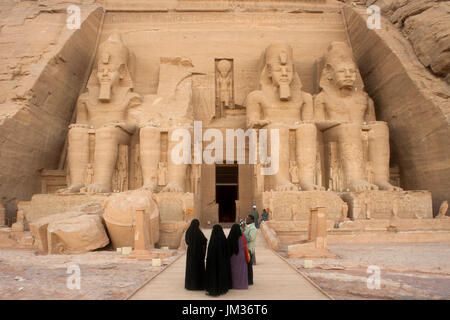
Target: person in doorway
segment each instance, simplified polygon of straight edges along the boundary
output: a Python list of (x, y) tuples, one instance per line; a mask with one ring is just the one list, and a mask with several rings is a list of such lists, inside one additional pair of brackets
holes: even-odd
[(231, 286), (231, 276), (230, 253), (226, 237), (222, 228), (218, 223), (213, 228), (208, 246), (206, 262), (206, 295), (217, 296), (227, 293)]
[(198, 219), (192, 220), (190, 225), (186, 232), (185, 239), (187, 246), (185, 281), (185, 288), (189, 290), (205, 290), (205, 259), (207, 244), (207, 240), (200, 228), (200, 224)]
[(248, 263), (250, 262), (250, 258), (245, 241), (245, 239), (238, 224), (234, 224), (231, 229), (227, 239), (230, 250), (231, 256), (230, 260), (231, 264), (232, 289), (248, 289)]
[(254, 204), (251, 212), (252, 217), (253, 215), (254, 221), (256, 228), (259, 228), (259, 216), (258, 209), (257, 211), (256, 204), (255, 206)]

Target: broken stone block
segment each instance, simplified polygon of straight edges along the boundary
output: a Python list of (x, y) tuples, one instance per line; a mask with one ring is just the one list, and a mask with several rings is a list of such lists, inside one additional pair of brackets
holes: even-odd
[(48, 253), (51, 254), (75, 254), (87, 252), (104, 247), (110, 242), (107, 236), (103, 225), (102, 218), (97, 215), (82, 215), (53, 222), (48, 225), (47, 231)]
[(58, 221), (72, 218), (77, 217), (84, 214), (80, 212), (67, 212), (65, 213), (57, 214), (42, 218), (30, 224), (30, 229), (35, 240), (35, 247), (39, 253), (46, 254), (48, 253), (48, 246), (47, 229), (50, 223)]

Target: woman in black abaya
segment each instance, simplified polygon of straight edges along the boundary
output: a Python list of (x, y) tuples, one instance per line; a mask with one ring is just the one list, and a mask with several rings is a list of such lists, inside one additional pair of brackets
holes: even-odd
[(206, 264), (206, 287), (207, 295), (216, 296), (226, 293), (231, 287), (231, 276), (230, 253), (225, 235), (221, 226), (217, 224), (213, 227), (209, 243)]
[(199, 228), (200, 224), (198, 219), (193, 219), (190, 225), (186, 232), (185, 240), (187, 245), (185, 282), (185, 288), (189, 290), (203, 290), (205, 287), (205, 257), (207, 245), (207, 239)]

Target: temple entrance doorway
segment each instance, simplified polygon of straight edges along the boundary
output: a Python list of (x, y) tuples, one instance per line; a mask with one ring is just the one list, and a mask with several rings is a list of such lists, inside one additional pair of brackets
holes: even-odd
[(216, 202), (219, 208), (219, 223), (226, 223), (235, 222), (236, 216), (236, 200), (238, 200), (239, 191), (238, 190), (238, 164), (216, 164)]

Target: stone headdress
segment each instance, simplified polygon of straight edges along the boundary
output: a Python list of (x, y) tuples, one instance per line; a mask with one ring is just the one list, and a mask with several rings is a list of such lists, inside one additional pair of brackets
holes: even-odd
[[(293, 63), (293, 50), (291, 46), (285, 43), (276, 43), (278, 44), (273, 44), (267, 47), (264, 53), (263, 60), (262, 71), (260, 75), (260, 89), (264, 91), (265, 88), (272, 87), (273, 85), (267, 69), (267, 64), (270, 64), (272, 62)], [(292, 94), (299, 93), (302, 87), (302, 84), (299, 76), (294, 68), (293, 79), (291, 83)]]
[(333, 73), (331, 68), (339, 63), (344, 61), (351, 62), (355, 65), (356, 71), (356, 76), (355, 87), (357, 92), (363, 92), (364, 88), (364, 84), (357, 65), (354, 60), (353, 53), (351, 49), (346, 43), (342, 42), (332, 42), (329, 46), (326, 54), (320, 62), (322, 69), (319, 85), (323, 90), (336, 90), (333, 80)]
[(120, 87), (126, 87), (133, 88), (134, 86), (131, 75), (130, 70), (131, 61), (131, 57), (130, 53), (128, 49), (124, 44), (121, 37), (119, 33), (112, 33), (106, 41), (100, 44), (97, 54), (96, 61), (89, 79), (87, 87), (98, 86), (99, 84), (96, 74), (98, 69), (98, 63), (103, 60), (108, 62), (108, 63), (120, 66), (125, 69), (124, 74), (120, 79), (119, 84)]

